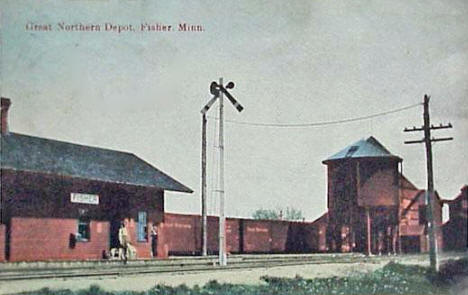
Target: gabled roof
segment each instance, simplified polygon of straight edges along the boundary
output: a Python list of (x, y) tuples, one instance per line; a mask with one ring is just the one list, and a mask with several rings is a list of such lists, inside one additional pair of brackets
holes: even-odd
[(192, 193), (192, 190), (131, 153), (93, 147), (14, 133), (1, 136), (1, 168), (5, 169), (62, 175), (91, 180), (158, 188), (157, 189)]
[(401, 173), (399, 173), (400, 179), (400, 189), (413, 190), (419, 190), (408, 178)]
[(362, 139), (348, 146), (339, 152), (335, 154), (323, 161), (324, 165), (331, 161), (346, 159), (355, 158), (393, 158), (402, 161), (399, 157), (390, 153), (378, 140), (371, 136), (366, 139)]
[(328, 210), (327, 212), (326, 212), (319, 217), (313, 221), (312, 222), (313, 224), (326, 223), (328, 222), (329, 214)]
[(460, 189), (460, 193), (453, 199), (449, 199), (443, 200), (445, 203), (455, 203), (460, 201), (465, 198), (468, 198), (468, 186), (466, 185), (465, 185)]

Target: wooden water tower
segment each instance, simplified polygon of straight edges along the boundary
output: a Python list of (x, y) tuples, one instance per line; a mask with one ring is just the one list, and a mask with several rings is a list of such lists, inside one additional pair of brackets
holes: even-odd
[(356, 142), (323, 161), (328, 170), (328, 199), (329, 221), (326, 238), (329, 251), (334, 252), (361, 252), (371, 254), (396, 252), (398, 239), (399, 185), (399, 164), (403, 160), (399, 157), (392, 154), (379, 142), (373, 136)]

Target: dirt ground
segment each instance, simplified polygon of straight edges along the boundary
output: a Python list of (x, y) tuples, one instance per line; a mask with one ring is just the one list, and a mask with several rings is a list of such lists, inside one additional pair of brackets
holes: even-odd
[(174, 286), (185, 284), (189, 286), (197, 285), (203, 285), (211, 280), (216, 280), (220, 282), (243, 284), (259, 284), (263, 282), (259, 278), (266, 275), (272, 276), (285, 277), (292, 277), (299, 275), (305, 278), (341, 276), (349, 275), (354, 273), (371, 271), (383, 266), (385, 262), (379, 263), (329, 264), (317, 264), (248, 269), (193, 273), (177, 274), (150, 274), (120, 277), (81, 278), (15, 281), (0, 282), (0, 294), (10, 294), (25, 291), (32, 291), (47, 287), (51, 289), (68, 289), (75, 290), (84, 289), (94, 284), (99, 286), (108, 291), (117, 290), (126, 290), (143, 291), (149, 289), (157, 284), (164, 284)]
[[(298, 275), (304, 278), (310, 278), (340, 276), (345, 276), (373, 271), (392, 261), (407, 264), (414, 264), (428, 266), (429, 262), (426, 255), (417, 256), (389, 256), (375, 257), (370, 262), (342, 263), (335, 263), (311, 264), (291, 266), (282, 266), (263, 268), (224, 270), (217, 270), (200, 272), (144, 274), (129, 276), (114, 276), (56, 279), (29, 280), (19, 281), (0, 281), (0, 294), (13, 294), (26, 291), (32, 291), (47, 287), (51, 289), (67, 289), (74, 290), (85, 289), (92, 285), (98, 285), (105, 290), (114, 291), (130, 290), (135, 291), (145, 291), (158, 284), (163, 284), (173, 286), (184, 284), (188, 286), (203, 285), (211, 280), (216, 280), (221, 283), (246, 284), (260, 284), (264, 282), (259, 278), (263, 276), (292, 277)], [(458, 290), (454, 294), (468, 294), (468, 278), (453, 287)], [(468, 252), (462, 253), (448, 253), (438, 256), (443, 260), (468, 257)]]

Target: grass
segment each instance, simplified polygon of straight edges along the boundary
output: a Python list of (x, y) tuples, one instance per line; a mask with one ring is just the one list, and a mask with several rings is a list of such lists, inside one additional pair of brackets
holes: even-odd
[(40, 295), (293, 295), (326, 294), (357, 294), (361, 295), (372, 294), (387, 295), (394, 294), (416, 295), (429, 294), (451, 295), (456, 294), (452, 287), (462, 279), (468, 277), (468, 258), (450, 261), (443, 266), (439, 273), (434, 273), (422, 266), (412, 266), (395, 263), (390, 263), (373, 272), (346, 277), (338, 277), (307, 279), (297, 276), (295, 278), (261, 277), (265, 284), (257, 285), (229, 284), (222, 284), (212, 280), (203, 286), (195, 286), (190, 288), (185, 285), (174, 287), (162, 285), (158, 285), (144, 292), (127, 291), (109, 292), (95, 285), (83, 290), (76, 291), (64, 290), (51, 290), (47, 288), (35, 292), (21, 293), (29, 295), (35, 294)]

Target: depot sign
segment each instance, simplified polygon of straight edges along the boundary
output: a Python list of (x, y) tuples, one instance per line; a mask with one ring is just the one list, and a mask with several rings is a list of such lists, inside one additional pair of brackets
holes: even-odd
[(70, 199), (72, 203), (78, 203), (85, 204), (98, 205), (99, 203), (99, 195), (92, 194), (76, 193), (71, 193)]

